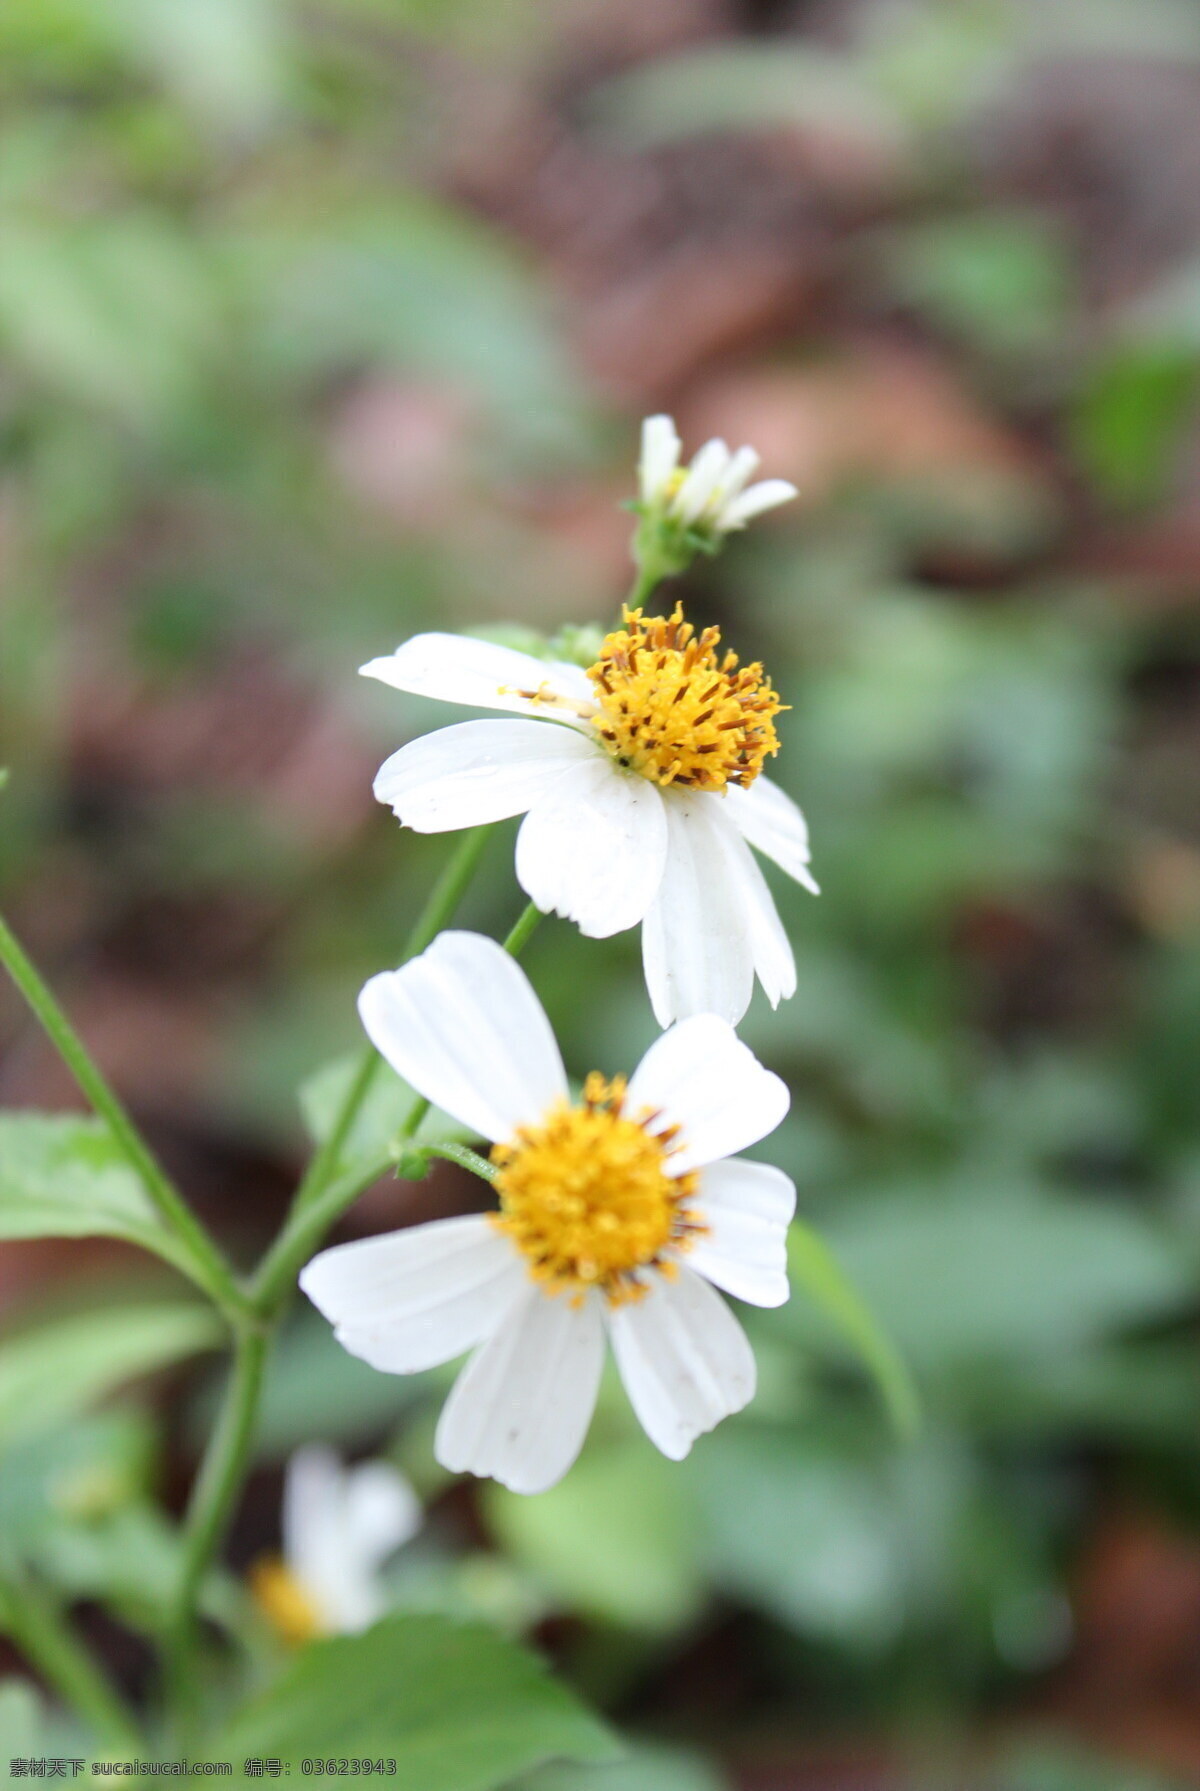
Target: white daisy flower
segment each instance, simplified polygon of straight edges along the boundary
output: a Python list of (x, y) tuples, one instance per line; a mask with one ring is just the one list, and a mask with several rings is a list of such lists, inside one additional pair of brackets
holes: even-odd
[(538, 907), (574, 920), (586, 936), (605, 937), (643, 922), (643, 957), (648, 988), (659, 1025), (707, 1011), (737, 1024), (749, 1004), (756, 972), (772, 1005), (795, 992), (794, 958), (766, 883), (749, 847), (756, 847), (814, 893), (805, 820), (792, 800), (762, 774), (765, 759), (779, 750), (773, 719), (783, 707), (758, 663), (740, 667), (733, 653), (719, 654), (716, 627), (696, 636), (678, 606), (669, 619), (626, 610), (624, 627), (608, 635), (592, 667), (543, 661), (499, 645), (451, 634), (423, 634), (361, 668), (363, 674), (413, 694), (512, 712), (524, 719), (464, 721), (412, 742), (385, 761), (373, 789), (404, 824), (423, 834), (466, 828), (526, 813), (515, 848), (517, 880)]
[(643, 422), (639, 474), (639, 494), (643, 514), (653, 513), (713, 541), (746, 525), (754, 516), (797, 497), (797, 488), (787, 480), (775, 478), (748, 485), (761, 462), (758, 453), (746, 445), (732, 453), (725, 442), (717, 437), (702, 446), (686, 469), (680, 466), (682, 445), (671, 417), (659, 414), (648, 418)]
[(289, 1642), (299, 1643), (319, 1635), (362, 1631), (378, 1618), (387, 1606), (379, 1571), (386, 1558), (415, 1534), (422, 1523), (422, 1507), (407, 1479), (387, 1462), (373, 1461), (346, 1468), (332, 1449), (313, 1443), (293, 1453), (286, 1466), (281, 1516), (282, 1556), (257, 1562), (251, 1572), (252, 1593), (275, 1628)]
[(328, 1249), (308, 1264), (299, 1281), (345, 1348), (384, 1372), (415, 1373), (475, 1350), (444, 1406), (436, 1434), (436, 1456), (449, 1469), (494, 1477), (519, 1493), (535, 1493), (556, 1484), (578, 1455), (597, 1397), (607, 1335), (635, 1413), (652, 1441), (671, 1459), (684, 1458), (696, 1438), (751, 1400), (756, 1364), (744, 1332), (716, 1288), (763, 1307), (787, 1300), (786, 1232), (796, 1201), (792, 1182), (776, 1168), (732, 1156), (775, 1129), (788, 1109), (789, 1093), (718, 1016), (696, 1016), (661, 1035), (628, 1081), (590, 1076), (574, 1104), (551, 1027), (524, 973), (495, 941), (451, 931), (401, 969), (372, 977), (359, 998), (364, 1027), (387, 1062), (426, 1097), (492, 1142), (499, 1211), (438, 1221)]

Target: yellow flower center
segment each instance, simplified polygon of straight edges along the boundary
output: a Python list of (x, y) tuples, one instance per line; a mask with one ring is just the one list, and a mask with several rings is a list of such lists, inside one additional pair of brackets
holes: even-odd
[(595, 687), (598, 707), (595, 724), (603, 744), (621, 766), (662, 785), (709, 791), (721, 790), (729, 783), (748, 786), (762, 770), (765, 758), (780, 750), (773, 718), (784, 708), (758, 662), (740, 668), (734, 652), (718, 657), (719, 629), (708, 627), (697, 637), (678, 604), (670, 617), (643, 618), (641, 610), (624, 609), (624, 627), (606, 636), (599, 658), (587, 671)]
[(582, 1106), (559, 1103), (538, 1124), (520, 1128), (512, 1142), (494, 1145), (490, 1157), (500, 1170), (495, 1183), (501, 1206), (493, 1221), (527, 1257), (532, 1275), (552, 1294), (567, 1291), (576, 1299), (596, 1287), (613, 1306), (641, 1297), (647, 1289), (638, 1272), (651, 1267), (673, 1275), (673, 1254), (685, 1250), (704, 1229), (687, 1208), (699, 1181), (695, 1174), (668, 1176), (665, 1162), (678, 1147), (676, 1126), (652, 1136), (646, 1128), (657, 1115), (628, 1116), (624, 1111), (625, 1081), (619, 1077), (610, 1083), (595, 1072), (587, 1078)]
[(253, 1563), (248, 1574), (252, 1597), (275, 1631), (286, 1644), (298, 1646), (325, 1632), (326, 1628), (316, 1604), (285, 1562), (277, 1556), (267, 1556)]

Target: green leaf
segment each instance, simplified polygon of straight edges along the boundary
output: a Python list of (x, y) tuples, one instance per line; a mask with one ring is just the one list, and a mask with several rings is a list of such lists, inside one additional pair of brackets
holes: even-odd
[(897, 113), (869, 86), (849, 58), (811, 45), (771, 43), (705, 45), (668, 58), (655, 58), (603, 84), (589, 95), (588, 113), (596, 131), (629, 152), (709, 133), (784, 127), (836, 131), (841, 139), (849, 138), (897, 154), (903, 149), (903, 135)]
[(103, 1517), (145, 1496), (151, 1477), (154, 1436), (149, 1416), (137, 1409), (125, 1408), (97, 1414), (39, 1434), (6, 1449), (0, 1459), (0, 1537), (25, 1552), (36, 1546), (48, 1532), (66, 1523)]
[(226, 1756), (364, 1756), (395, 1758), (398, 1782), (428, 1791), (486, 1791), (543, 1762), (558, 1757), (595, 1762), (614, 1757), (617, 1746), (607, 1730), (530, 1653), (479, 1625), (460, 1625), (439, 1616), (387, 1617), (362, 1635), (325, 1639), (306, 1648), (265, 1695), (238, 1714), (217, 1751)]
[(191, 1302), (100, 1308), (6, 1337), (0, 1344), (0, 1448), (65, 1423), (123, 1383), (220, 1344), (225, 1334), (220, 1319), (208, 1308)]
[(1069, 267), (1065, 243), (1039, 213), (1014, 211), (942, 217), (904, 227), (884, 243), (887, 271), (897, 291), (966, 343), (987, 353), (1010, 357), (1044, 351), (1059, 340), (1068, 323)]
[[(346, 1141), (337, 1166), (339, 1174), (364, 1161), (375, 1161), (387, 1153), (418, 1094), (383, 1062), (377, 1068), (369, 1090)], [(329, 1135), (358, 1069), (359, 1056), (350, 1053), (325, 1065), (301, 1084), (299, 1099), (304, 1120), (314, 1141), (319, 1144)], [(471, 1142), (478, 1134), (435, 1107), (427, 1113), (415, 1133), (415, 1144)]]
[(507, 1550), (574, 1611), (630, 1627), (660, 1633), (679, 1628), (699, 1611), (704, 1592), (692, 1549), (676, 1470), (639, 1437), (626, 1441), (600, 1440), (583, 1454), (570, 1475), (552, 1489), (533, 1498), (516, 1495), (493, 1483), (484, 1489), (487, 1519)]
[(16, 1758), (28, 1758), (37, 1752), (42, 1723), (41, 1704), (34, 1687), (24, 1679), (9, 1677), (0, 1682), (0, 1762), (8, 1762)]
[(86, 1116), (12, 1113), (0, 1116), (0, 1241), (55, 1237), (111, 1236), (136, 1244), (181, 1267), (187, 1261), (176, 1239), (164, 1226), (145, 1191), (103, 1122)]
[(806, 1225), (797, 1220), (789, 1233), (789, 1270), (794, 1283), (806, 1293), (856, 1351), (877, 1382), (884, 1403), (900, 1436), (910, 1439), (920, 1426), (920, 1398), (907, 1365), (824, 1241)]
[[(103, 1514), (92, 1520), (60, 1523), (47, 1529), (31, 1559), (38, 1570), (72, 1600), (87, 1599), (105, 1604), (130, 1628), (151, 1636), (160, 1634), (178, 1584), (182, 1560), (181, 1536), (157, 1507), (146, 1502)], [(234, 1622), (245, 1592), (236, 1581), (218, 1570), (207, 1576), (201, 1598), (201, 1610), (226, 1626)]]
[(1118, 504), (1137, 506), (1162, 497), (1194, 407), (1197, 384), (1196, 348), (1150, 342), (1119, 346), (1095, 365), (1076, 400), (1070, 426), (1072, 446), (1102, 495)]
[(1009, 1178), (982, 1164), (940, 1188), (907, 1185), (875, 1200), (862, 1199), (830, 1225), (838, 1254), (873, 1311), (901, 1349), (926, 1372), (944, 1372), (968, 1362), (1036, 1359), (1104, 1338), (1122, 1327), (1169, 1315), (1192, 1297), (1189, 1268), (1168, 1236), (1136, 1207), (1113, 1200), (1068, 1198)]
[(687, 1477), (697, 1503), (699, 1528), (707, 1564), (721, 1586), (803, 1633), (866, 1647), (883, 1646), (899, 1632), (905, 1613), (907, 1574), (906, 1552), (898, 1543), (895, 1502), (873, 1474), (847, 1454), (790, 1431), (769, 1430), (750, 1422), (720, 1430), (687, 1466)]
[(1135, 1767), (1129, 1760), (1115, 1760), (1092, 1751), (1072, 1739), (1050, 1736), (1038, 1740), (1017, 1742), (996, 1765), (991, 1782), (996, 1791), (1187, 1791), (1182, 1777), (1167, 1777), (1152, 1769)]

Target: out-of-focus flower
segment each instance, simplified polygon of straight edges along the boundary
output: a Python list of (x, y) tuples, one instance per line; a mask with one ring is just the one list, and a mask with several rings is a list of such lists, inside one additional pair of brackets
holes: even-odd
[(795, 803), (761, 773), (766, 758), (779, 750), (774, 721), (782, 706), (760, 664), (740, 666), (711, 627), (697, 637), (678, 606), (667, 619), (626, 610), (623, 627), (608, 635), (591, 667), (542, 660), (490, 642), (446, 634), (422, 634), (362, 667), (363, 674), (413, 694), (513, 712), (526, 719), (465, 721), (412, 742), (386, 760), (375, 779), (375, 795), (406, 825), (424, 834), (466, 828), (526, 813), (515, 850), (517, 879), (537, 906), (575, 921), (586, 936), (605, 937), (643, 922), (643, 958), (648, 989), (660, 1026), (705, 1011), (737, 1024), (749, 1004), (756, 972), (772, 1005), (795, 992), (795, 960), (751, 845), (813, 891), (806, 823)]
[(257, 1562), (250, 1572), (253, 1595), (277, 1631), (289, 1642), (299, 1643), (323, 1634), (357, 1632), (369, 1626), (386, 1608), (379, 1572), (384, 1560), (418, 1531), (422, 1521), (422, 1507), (405, 1477), (387, 1462), (373, 1461), (346, 1468), (332, 1449), (316, 1444), (303, 1447), (291, 1456), (285, 1472), (281, 1521), (282, 1555)]
[(726, 1022), (710, 1014), (682, 1022), (657, 1040), (628, 1081), (590, 1076), (573, 1104), (553, 1031), (524, 973), (495, 941), (451, 931), (403, 968), (370, 979), (358, 1003), (366, 1031), (387, 1061), (424, 1096), (491, 1141), (499, 1212), (444, 1220), (327, 1249), (308, 1264), (299, 1281), (346, 1349), (384, 1372), (412, 1373), (476, 1350), (452, 1390), (436, 1431), (436, 1456), (449, 1469), (493, 1476), (517, 1492), (536, 1493), (556, 1483), (576, 1459), (594, 1408), (608, 1335), (633, 1409), (653, 1443), (672, 1460), (754, 1395), (756, 1367), (747, 1338), (716, 1287), (762, 1307), (787, 1300), (786, 1230), (794, 1208), (794, 1184), (777, 1169), (732, 1155), (775, 1130), (790, 1104), (786, 1085), (757, 1061)]
[(748, 485), (761, 462), (757, 451), (745, 445), (733, 453), (722, 439), (713, 438), (700, 449), (686, 469), (680, 466), (682, 445), (671, 417), (659, 414), (648, 418), (643, 422), (639, 474), (640, 509), (644, 519), (661, 518), (697, 535), (696, 546), (715, 546), (723, 535), (742, 528), (755, 516), (797, 497), (797, 488), (787, 480), (775, 478)]

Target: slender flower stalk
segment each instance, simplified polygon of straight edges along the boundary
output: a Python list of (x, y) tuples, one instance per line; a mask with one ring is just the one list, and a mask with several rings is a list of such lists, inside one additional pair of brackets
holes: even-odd
[[(339, 1175), (311, 1181), (307, 1201), (294, 1203), (289, 1219), (264, 1257), (248, 1286), (248, 1297), (258, 1323), (239, 1332), (234, 1365), (219, 1418), (202, 1461), (185, 1523), (185, 1560), (178, 1589), (172, 1629), (173, 1681), (178, 1695), (194, 1628), (196, 1602), (205, 1572), (219, 1546), (248, 1467), (264, 1368), (274, 1328), (296, 1284), (296, 1275), (331, 1226), (364, 1190), (394, 1167), (404, 1143), (414, 1136), (430, 1102), (419, 1096), (409, 1109), (392, 1153)], [(416, 952), (439, 934), (461, 901), (481, 853), (486, 830), (481, 828), (461, 843), (410, 933), (409, 947)], [(361, 1073), (348, 1091), (333, 1129), (345, 1140), (367, 1090)], [(520, 952), (542, 916), (530, 903), (507, 937), (505, 950)], [(379, 1060), (372, 1045), (372, 1065)]]
[(187, 1729), (195, 1701), (195, 1682), (191, 1664), (195, 1642), (196, 1608), (203, 1579), (223, 1538), (249, 1462), (270, 1341), (268, 1327), (243, 1325), (238, 1330), (226, 1393), (192, 1487), (184, 1523), (183, 1558), (166, 1630), (167, 1682), (183, 1732)]
[[(476, 870), (490, 830), (482, 826), (465, 833), (430, 894), (406, 942), (402, 962), (424, 950), (458, 906)], [(361, 1056), (355, 1075), (329, 1133), (315, 1153), (294, 1196), (293, 1212), (301, 1211), (319, 1197), (336, 1172), (343, 1149), (382, 1061), (370, 1044)]]

